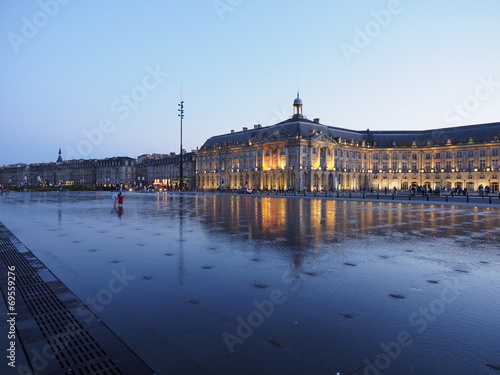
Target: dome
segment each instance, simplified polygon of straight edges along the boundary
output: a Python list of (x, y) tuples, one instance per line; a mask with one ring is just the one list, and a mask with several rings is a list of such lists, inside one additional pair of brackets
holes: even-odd
[(298, 98), (295, 98), (293, 105), (295, 106), (299, 105), (303, 105), (302, 101), (300, 97), (296, 97)]

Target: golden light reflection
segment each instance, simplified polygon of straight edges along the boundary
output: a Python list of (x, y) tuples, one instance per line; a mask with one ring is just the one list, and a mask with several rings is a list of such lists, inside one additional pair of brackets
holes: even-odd
[[(378, 202), (354, 202), (330, 200), (243, 196), (229, 196), (225, 197), (200, 197), (196, 199), (196, 209), (208, 225), (229, 234), (240, 233), (247, 230), (249, 238), (284, 243), (293, 248), (310, 248), (315, 249), (324, 244), (335, 243), (371, 235), (389, 237), (397, 233), (406, 237), (411, 236), (451, 237), (463, 235), (464, 230), (469, 230), (485, 232), (490, 230), (494, 232), (499, 224), (498, 220), (483, 220), (482, 214), (486, 208), (456, 208), (447, 206)], [(474, 221), (464, 222), (460, 213), (463, 209), (470, 214), (472, 209)]]

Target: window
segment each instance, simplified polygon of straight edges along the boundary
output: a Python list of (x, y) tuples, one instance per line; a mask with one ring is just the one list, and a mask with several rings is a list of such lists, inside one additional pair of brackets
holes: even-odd
[(392, 170), (395, 171), (398, 169), (398, 163), (396, 162), (392, 162)]
[(402, 162), (402, 171), (406, 172), (408, 169), (407, 162)]
[(402, 154), (402, 160), (408, 160), (408, 154)]
[(463, 155), (462, 151), (458, 151), (456, 154), (457, 159), (458, 158), (462, 158), (463, 156)]
[(412, 154), (412, 160), (417, 160), (418, 159), (418, 155), (416, 154)]
[(451, 169), (451, 163), (450, 161), (446, 161), (445, 168), (446, 171), (450, 171)]
[(387, 162), (383, 162), (382, 167), (383, 170), (386, 171), (388, 170), (388, 166)]
[(436, 152), (434, 156), (435, 159), (441, 159), (441, 153), (440, 152)]
[(470, 170), (474, 168), (474, 161), (472, 160), (468, 160), (468, 167), (466, 167)]
[(438, 172), (441, 168), (441, 164), (440, 162), (436, 162), (435, 164), (435, 168)]
[(374, 154), (373, 157), (374, 160), (378, 160), (379, 159), (379, 155), (378, 154)]
[(316, 148), (312, 148), (312, 152), (314, 156), (315, 155), (317, 154), (317, 149)]
[(426, 153), (425, 156), (425, 158), (426, 160), (430, 160), (431, 158), (431, 154), (430, 153)]
[(480, 169), (485, 169), (486, 167), (486, 161), (484, 159), (480, 159), (479, 166)]
[(491, 156), (499, 156), (499, 151), (498, 149), (495, 149), (491, 150)]
[(494, 159), (493, 161), (492, 159), (492, 168), (497, 169), (498, 169), (498, 159)]
[(382, 157), (383, 160), (388, 160), (389, 156), (388, 158), (389, 155), (387, 154), (383, 154)]
[(302, 149), (303, 154), (304, 153), (307, 153), (307, 147), (304, 146)]
[(412, 169), (413, 171), (417, 171), (417, 163), (412, 163)]
[(393, 161), (394, 160), (398, 160), (398, 154), (394, 153), (392, 156)]
[(486, 155), (486, 150), (480, 150), (479, 152), (479, 156), (481, 157), (485, 157)]
[(463, 164), (462, 160), (457, 160), (457, 169), (461, 170), (462, 168), (463, 170)]
[(446, 152), (445, 154), (445, 158), (447, 159), (451, 159), (452, 157), (452, 153), (450, 152)]
[(377, 162), (376, 162), (374, 163), (373, 164), (373, 170), (377, 171), (379, 170), (379, 166)]
[(468, 152), (467, 156), (470, 157), (474, 157), (474, 151), (468, 151)]

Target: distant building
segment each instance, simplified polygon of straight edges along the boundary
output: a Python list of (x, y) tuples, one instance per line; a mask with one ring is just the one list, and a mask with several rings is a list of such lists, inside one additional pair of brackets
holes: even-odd
[[(139, 156), (136, 170), (138, 182), (144, 185), (153, 185), (166, 187), (170, 189), (177, 189), (180, 185), (180, 154), (171, 153), (169, 154), (147, 154)], [(195, 154), (192, 152), (188, 153), (183, 153), (183, 167), (184, 171), (183, 176), (184, 181), (183, 186), (188, 189), (192, 189), (196, 186), (195, 171)]]
[(309, 120), (302, 115), (303, 104), (298, 94), (293, 103), (294, 112), (291, 119), (266, 127), (256, 125), (251, 129), (245, 128), (241, 131), (215, 136), (207, 140), (197, 153), (196, 174), (197, 186), (201, 189), (234, 188), (248, 187), (261, 190), (290, 189), (313, 191), (343, 189), (390, 189), (394, 187), (405, 190), (412, 186), (424, 186), (429, 189), (446, 188), (466, 188), (470, 191), (477, 190), (479, 186), (489, 186), (492, 191), (499, 191), (500, 123), (483, 124), (424, 131), (355, 131), (321, 124), (319, 119)]
[(75, 160), (63, 161), (60, 149), (56, 163), (18, 164), (4, 167), (0, 167), (0, 184), (9, 185), (33, 185), (37, 184), (56, 185), (90, 184), (93, 185), (111, 185), (122, 184), (126, 186), (134, 184), (135, 180), (135, 168), (136, 160), (128, 157), (116, 157), (103, 159)]

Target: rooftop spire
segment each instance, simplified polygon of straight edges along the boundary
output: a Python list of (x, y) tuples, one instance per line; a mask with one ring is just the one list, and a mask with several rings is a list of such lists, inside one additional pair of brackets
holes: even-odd
[(303, 104), (301, 99), (299, 96), (299, 91), (297, 91), (297, 97), (294, 101), (293, 105), (294, 109), (293, 116), (294, 119), (299, 118), (303, 118), (303, 115), (302, 110)]

